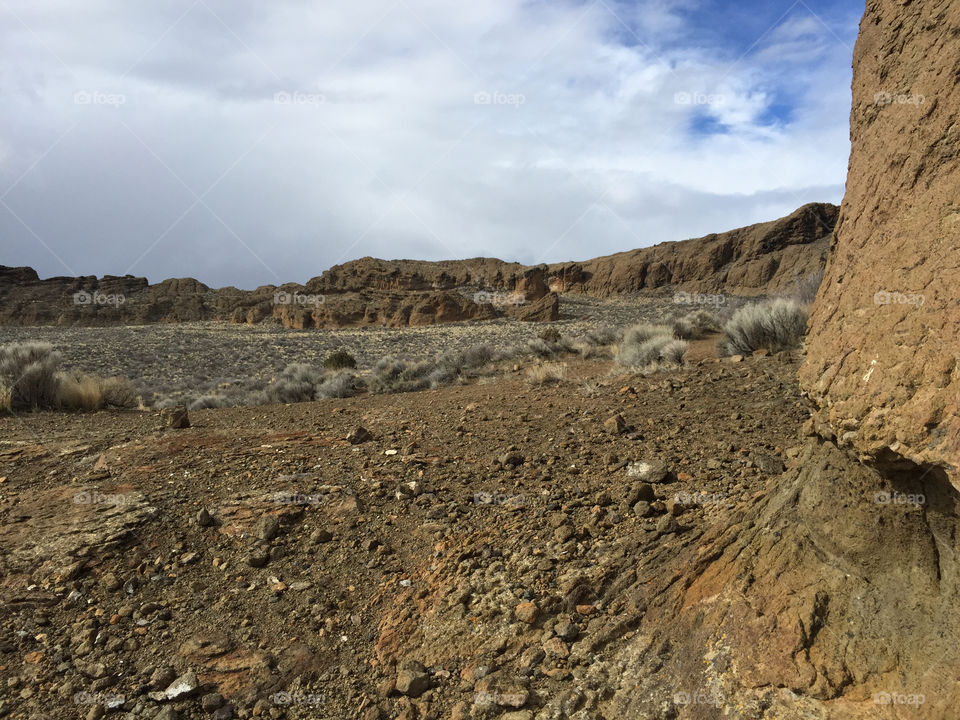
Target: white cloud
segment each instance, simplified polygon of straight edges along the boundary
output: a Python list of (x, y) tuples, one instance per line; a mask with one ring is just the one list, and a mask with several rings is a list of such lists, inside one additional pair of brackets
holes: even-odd
[[(530, 262), (587, 257), (771, 219), (811, 200), (839, 200), (846, 168), (849, 52), (814, 19), (794, 15), (765, 39), (754, 54), (734, 65), (723, 53), (682, 43), (695, 3), (646, 2), (627, 10), (610, 2), (534, 4), (511, 0), (458, 4), (432, 0), (364, 1), (323, 5), (289, 0), (260, 8), (210, 0), (178, 8), (140, 7), (108, 0), (78, 6), (49, 1), (7, 5), (30, 29), (8, 14), (1, 29), (0, 97), (7, 110), (0, 119), (0, 191), (37, 163), (4, 200), (62, 260), (62, 264), (0, 205), (0, 233), (11, 239), (0, 264), (33, 264), (42, 274), (131, 272), (159, 278), (192, 274), (209, 283), (248, 285), (312, 277), (331, 264), (364, 255), (440, 258), (491, 255)], [(787, 123), (763, 119), (777, 97), (787, 97), (793, 110)], [(697, 114), (713, 117), (725, 132), (705, 136), (689, 130)], [(120, 106), (103, 99), (75, 105), (77, 90), (125, 98)], [(677, 103), (678, 93), (690, 94), (690, 104)], [(623, 23), (643, 34), (639, 43)]]

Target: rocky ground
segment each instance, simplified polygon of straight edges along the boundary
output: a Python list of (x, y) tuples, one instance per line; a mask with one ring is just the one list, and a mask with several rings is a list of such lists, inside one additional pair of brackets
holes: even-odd
[(669, 588), (702, 560), (704, 547), (772, 493), (785, 466), (797, 465), (799, 427), (809, 414), (795, 384), (798, 356), (718, 360), (710, 339), (693, 345), (688, 366), (648, 377), (612, 374), (611, 362), (571, 360), (564, 382), (533, 390), (517, 372), (491, 383), (282, 406), (195, 411), (190, 429), (166, 430), (153, 412), (41, 413), (0, 419), (0, 716), (22, 718), (244, 718), (574, 718), (629, 717), (718, 717), (729, 702), (720, 687), (687, 687), (658, 672), (671, 662), (671, 642), (643, 620), (664, 611)]
[[(208, 394), (225, 385), (263, 385), (290, 364), (305, 363), (318, 366), (332, 349), (345, 348), (356, 358), (360, 371), (367, 370), (383, 356), (392, 355), (422, 360), (485, 343), (498, 350), (522, 345), (534, 338), (547, 327), (553, 327), (570, 340), (603, 326), (619, 329), (637, 322), (658, 322), (696, 309), (690, 304), (673, 302), (672, 294), (602, 301), (582, 296), (564, 295), (560, 320), (553, 323), (526, 323), (500, 319), (479, 323), (454, 323), (413, 328), (375, 328), (320, 330), (293, 330), (277, 324), (250, 325), (215, 322), (94, 327), (0, 327), (0, 344), (41, 340), (50, 343), (64, 356), (64, 365), (100, 376), (121, 376), (131, 379), (147, 406), (161, 398), (189, 399)], [(710, 296), (723, 299), (722, 307), (703, 306), (727, 315), (747, 300), (724, 296)]]

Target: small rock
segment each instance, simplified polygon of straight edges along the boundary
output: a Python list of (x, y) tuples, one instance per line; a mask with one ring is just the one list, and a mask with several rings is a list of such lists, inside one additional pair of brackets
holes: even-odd
[(577, 626), (568, 621), (562, 620), (555, 626), (554, 631), (558, 637), (565, 641), (569, 642), (575, 640), (579, 633)]
[(604, 429), (609, 433), (618, 435), (626, 433), (629, 429), (626, 422), (621, 414), (616, 414), (616, 415), (609, 417), (603, 424)]
[(218, 693), (207, 693), (201, 699), (201, 707), (206, 712), (212, 712), (220, 708), (223, 704), (223, 697)]
[(638, 501), (632, 508), (635, 515), (639, 517), (649, 517), (654, 513), (650, 502), (644, 501)]
[(265, 541), (269, 541), (275, 538), (279, 533), (280, 525), (278, 516), (273, 515), (267, 515), (260, 518), (258, 529), (258, 537)]
[(519, 465), (523, 463), (524, 459), (522, 454), (513, 450), (512, 452), (508, 452), (500, 456), (499, 460), (500, 464), (506, 467), (511, 467)]
[(122, 587), (122, 584), (113, 572), (106, 572), (101, 578), (100, 582), (102, 587), (106, 590), (112, 592), (118, 590)]
[(398, 673), (395, 687), (397, 692), (410, 697), (418, 697), (430, 688), (430, 678), (422, 664), (414, 662), (410, 662), (402, 669)]
[(734, 363), (739, 363), (743, 362), (744, 358), (742, 355), (736, 354), (738, 355), (733, 355), (728, 358), (729, 362)]
[(665, 482), (668, 478), (668, 468), (665, 462), (655, 458), (631, 463), (627, 468), (627, 472), (628, 476), (635, 478), (641, 482), (646, 483), (655, 484)]
[(165, 427), (172, 429), (183, 429), (191, 426), (186, 405), (179, 405), (171, 408), (164, 408), (161, 412), (160, 417)]
[(210, 527), (215, 525), (215, 521), (207, 509), (204, 508), (198, 511), (196, 518), (197, 524), (201, 527)]
[(253, 549), (248, 555), (247, 559), (247, 563), (250, 567), (257, 568), (262, 568), (266, 566), (270, 559), (270, 554), (267, 548), (258, 547)]
[(656, 529), (659, 534), (669, 534), (678, 532), (679, 526), (674, 516), (669, 514), (667, 514), (660, 518), (660, 519), (657, 523)]
[(352, 444), (361, 444), (370, 441), (374, 439), (373, 435), (365, 428), (359, 425), (346, 436), (347, 441)]
[(525, 602), (518, 604), (515, 608), (515, 615), (518, 620), (527, 624), (534, 624), (537, 620), (539, 616), (539, 609), (535, 602)]
[(176, 672), (171, 666), (160, 666), (154, 671), (150, 677), (149, 682), (150, 687), (156, 690), (162, 689), (168, 687), (177, 677)]
[(154, 715), (152, 720), (178, 720), (178, 714), (174, 708), (170, 706), (163, 706), (158, 713)]
[(310, 541), (314, 543), (325, 543), (330, 541), (333, 537), (332, 533), (325, 529), (318, 529), (313, 531), (309, 537)]

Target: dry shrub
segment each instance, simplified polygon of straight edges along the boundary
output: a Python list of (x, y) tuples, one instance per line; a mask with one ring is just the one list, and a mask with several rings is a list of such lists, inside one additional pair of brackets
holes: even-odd
[(104, 397), (100, 380), (93, 376), (78, 372), (65, 372), (56, 374), (57, 386), (57, 395), (56, 404), (59, 409), (73, 411), (93, 411), (101, 409), (104, 404)]
[(566, 367), (563, 363), (549, 362), (542, 362), (527, 368), (525, 375), (526, 379), (531, 385), (539, 387), (547, 385), (557, 384), (563, 380), (566, 371)]
[(18, 343), (0, 347), (0, 387), (5, 388), (0, 394), (9, 398), (5, 404), (12, 410), (28, 410), (36, 408), (52, 408), (56, 406), (57, 392), (57, 372), (62, 357), (48, 343)]
[(800, 346), (805, 336), (808, 313), (807, 308), (792, 300), (778, 299), (769, 302), (752, 304), (737, 310), (724, 327), (724, 334), (719, 343), (720, 350), (728, 355), (739, 354), (745, 355), (762, 348), (775, 352)]

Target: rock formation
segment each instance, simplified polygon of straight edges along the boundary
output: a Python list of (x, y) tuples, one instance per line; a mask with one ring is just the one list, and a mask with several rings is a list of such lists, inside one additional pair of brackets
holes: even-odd
[(504, 316), (531, 321), (551, 321), (559, 318), (559, 293), (576, 292), (598, 297), (634, 293), (666, 287), (695, 292), (723, 292), (742, 295), (793, 293), (798, 281), (822, 270), (838, 208), (825, 204), (807, 205), (783, 219), (693, 240), (665, 244), (579, 263), (526, 266), (490, 258), (434, 262), (364, 258), (333, 267), (305, 284), (264, 285), (251, 292), (231, 287), (213, 289), (191, 278), (172, 279), (153, 285), (136, 276), (58, 277), (41, 280), (31, 268), (0, 267), (0, 325), (97, 325), (218, 320), (243, 323), (276, 322), (297, 329), (373, 325), (397, 327), (486, 319)]

